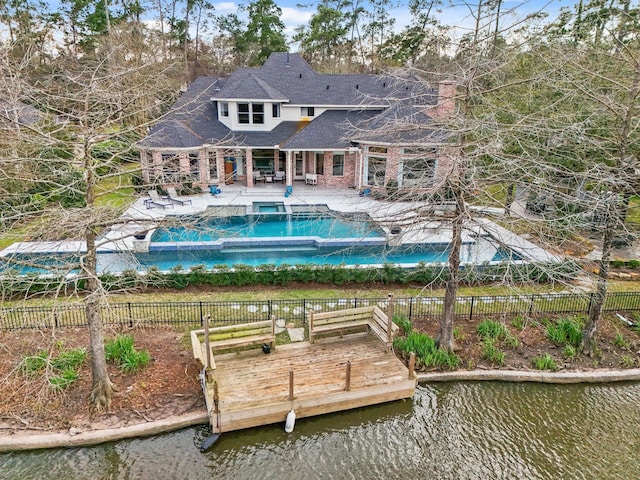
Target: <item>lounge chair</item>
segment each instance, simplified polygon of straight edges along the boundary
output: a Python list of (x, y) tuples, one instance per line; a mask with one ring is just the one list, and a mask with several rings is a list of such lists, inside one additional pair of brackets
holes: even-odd
[(274, 178), (274, 182), (276, 182), (280, 181), (285, 184), (286, 178), (285, 172), (279, 171), (277, 172), (275, 172)]
[(150, 198), (145, 200), (145, 204), (148, 209), (155, 207), (153, 206), (158, 206), (164, 209), (168, 207), (173, 208), (173, 203), (164, 200), (160, 196), (156, 190), (151, 190), (147, 192)]
[(175, 203), (182, 205), (189, 204), (190, 206), (193, 202), (189, 199), (184, 199), (178, 198), (177, 192), (176, 191), (174, 187), (167, 187), (168, 196), (167, 198), (170, 202)]

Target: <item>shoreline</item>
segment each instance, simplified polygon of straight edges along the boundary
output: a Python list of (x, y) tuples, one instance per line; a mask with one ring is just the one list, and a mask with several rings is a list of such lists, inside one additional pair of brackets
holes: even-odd
[[(175, 415), (158, 420), (119, 427), (78, 432), (32, 433), (9, 433), (0, 435), (0, 453), (5, 453), (53, 448), (84, 447), (115, 441), (167, 433), (184, 428), (209, 423), (209, 416), (205, 408), (201, 407), (181, 415)], [(640, 381), (640, 368), (625, 370), (591, 370), (556, 372), (525, 370), (479, 370), (447, 372), (418, 373), (415, 380), (420, 384), (434, 382), (463, 381), (487, 381), (532, 382), (555, 384), (606, 383), (632, 381)]]

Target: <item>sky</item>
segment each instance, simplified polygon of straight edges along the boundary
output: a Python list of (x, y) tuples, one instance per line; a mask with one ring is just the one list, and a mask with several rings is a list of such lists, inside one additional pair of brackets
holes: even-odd
[[(521, 1), (505, 0), (503, 4), (505, 10), (510, 9), (516, 9), (519, 14), (509, 15), (514, 21), (532, 12), (542, 10), (548, 14), (550, 18), (556, 18), (562, 6), (571, 6), (575, 0), (525, 0)], [(445, 0), (445, 4), (438, 16), (442, 24), (454, 26), (459, 34), (472, 27), (473, 19), (470, 14), (469, 7), (456, 0), (448, 2)], [(282, 10), (282, 20), (285, 24), (287, 33), (292, 34), (296, 27), (307, 23), (315, 11), (315, 7), (299, 7), (300, 0), (275, 0), (275, 2)], [(397, 7), (391, 10), (391, 16), (396, 19), (395, 26), (397, 31), (410, 23), (411, 17), (408, 7), (408, 0), (400, 0)], [(238, 7), (238, 2), (220, 2), (214, 4), (217, 14), (221, 15), (236, 12)]]
[[(556, 18), (560, 11), (561, 7), (573, 5), (576, 0), (503, 0), (503, 11), (510, 9), (516, 10), (517, 14), (509, 15), (503, 20), (503, 24), (511, 19), (514, 23), (529, 13), (542, 10), (548, 14), (550, 19)], [(444, 4), (437, 16), (442, 24), (452, 26), (454, 30), (449, 32), (453, 38), (458, 38), (473, 27), (473, 18), (470, 12), (470, 6), (463, 3), (464, 0), (443, 0)], [(303, 7), (297, 5), (303, 0), (273, 0), (282, 10), (282, 20), (285, 25), (287, 35), (291, 38), (297, 26), (307, 24), (316, 9), (314, 5)], [(398, 31), (412, 22), (408, 7), (408, 0), (396, 0), (398, 5), (390, 11), (391, 15), (395, 20), (395, 30)], [(238, 11), (238, 6), (243, 0), (230, 1), (213, 2), (215, 9), (215, 15), (224, 15)], [(52, 10), (59, 8), (60, 0), (48, 0), (48, 4)], [(151, 19), (147, 19), (148, 24), (156, 23)], [(4, 37), (0, 24), (0, 38)], [(472, 4), (478, 0), (467, 0)], [(156, 13), (152, 12), (150, 16), (155, 17)]]

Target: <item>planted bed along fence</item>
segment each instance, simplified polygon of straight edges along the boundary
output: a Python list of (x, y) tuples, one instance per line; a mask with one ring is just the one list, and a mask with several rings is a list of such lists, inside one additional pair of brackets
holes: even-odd
[[(211, 315), (211, 326), (267, 320), (274, 316), (287, 322), (304, 322), (308, 312), (327, 312), (366, 306), (376, 305), (387, 311), (389, 297), (378, 298), (359, 298), (280, 300), (220, 301), (178, 302), (140, 302), (112, 303), (101, 308), (104, 325), (128, 327), (166, 326), (189, 327), (201, 327), (203, 315)], [(587, 313), (595, 294), (549, 294), (458, 297), (455, 310), (457, 319), (467, 318), (524, 315), (550, 315)], [(0, 330), (76, 327), (87, 326), (83, 303), (48, 306), (21, 306), (0, 308)], [(438, 320), (442, 312), (444, 299), (440, 297), (393, 297), (393, 315), (401, 315), (411, 320)], [(624, 292), (607, 294), (603, 311), (640, 311), (640, 292)]]

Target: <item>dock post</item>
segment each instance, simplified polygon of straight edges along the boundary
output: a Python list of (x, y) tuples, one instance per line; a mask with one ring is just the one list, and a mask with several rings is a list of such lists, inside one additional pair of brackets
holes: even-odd
[(217, 381), (214, 381), (213, 386), (213, 397), (214, 409), (214, 413), (218, 413), (219, 409), (218, 405), (219, 401), (218, 385)]
[(394, 307), (394, 303), (393, 294), (389, 292), (388, 296), (387, 327), (387, 350), (392, 343), (393, 325)]
[(204, 339), (206, 354), (206, 361), (205, 370), (206, 380), (211, 380), (210, 376), (211, 374), (211, 354), (209, 332), (209, 327), (210, 315), (203, 316), (204, 324)]
[(288, 401), (292, 401), (294, 397), (294, 385), (293, 387), (294, 379), (294, 374), (293, 369), (289, 369), (289, 396)]
[(415, 379), (415, 353), (411, 351), (409, 359), (409, 370), (408, 379), (411, 380)]
[(351, 371), (351, 364), (350, 360), (348, 360), (346, 366), (346, 372), (345, 387), (345, 391), (350, 391)]

